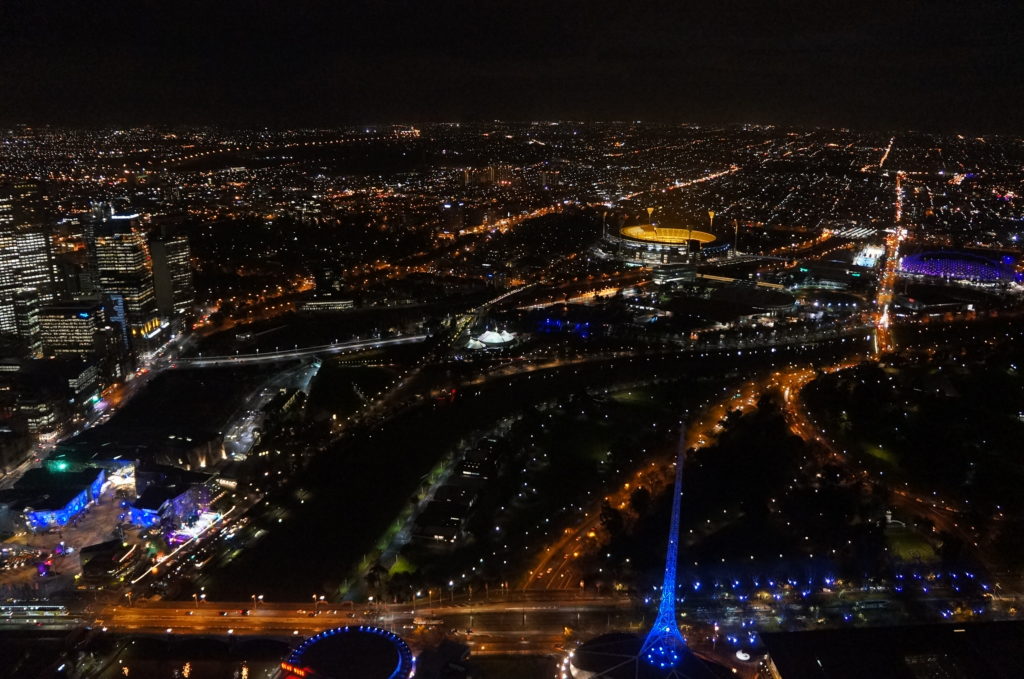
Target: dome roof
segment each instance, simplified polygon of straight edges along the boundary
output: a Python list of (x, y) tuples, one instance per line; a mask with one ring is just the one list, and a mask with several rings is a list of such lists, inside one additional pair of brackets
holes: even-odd
[(488, 330), (483, 333), (476, 338), (477, 341), (487, 345), (495, 345), (508, 343), (514, 339), (514, 335), (504, 330), (499, 332)]

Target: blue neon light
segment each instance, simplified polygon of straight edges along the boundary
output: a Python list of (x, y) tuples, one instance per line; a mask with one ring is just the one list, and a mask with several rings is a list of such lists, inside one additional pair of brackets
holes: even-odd
[(145, 528), (151, 528), (159, 524), (160, 520), (159, 513), (155, 510), (133, 507), (129, 508), (130, 522), (135, 525)]
[(412, 675), (415, 667), (415, 660), (409, 647), (401, 637), (387, 630), (367, 625), (360, 625), (356, 627), (344, 627), (325, 630), (307, 639), (293, 651), (286, 662), (291, 665), (302, 666), (302, 657), (309, 648), (325, 638), (339, 634), (349, 633), (355, 630), (380, 636), (394, 644), (398, 653), (398, 663), (387, 679), (406, 679)]
[(63, 508), (58, 510), (32, 511), (26, 512), (26, 520), (34, 531), (56, 526), (65, 526), (79, 513), (85, 509), (89, 502), (88, 490), (83, 490), (66, 504)]
[(102, 492), (102, 488), (106, 480), (105, 471), (106, 470), (100, 469), (98, 475), (89, 488), (90, 494), (90, 499), (98, 500)]
[(682, 659), (687, 649), (678, 626), (676, 614), (676, 573), (678, 556), (679, 522), (681, 507), (682, 481), (685, 439), (685, 428), (683, 426), (677, 446), (677, 455), (672, 510), (664, 576), (658, 615), (642, 646), (640, 655), (651, 665), (661, 668), (675, 667)]

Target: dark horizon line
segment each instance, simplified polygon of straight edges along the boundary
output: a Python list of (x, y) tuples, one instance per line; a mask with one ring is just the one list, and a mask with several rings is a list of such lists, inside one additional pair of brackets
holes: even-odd
[(598, 125), (643, 125), (673, 127), (712, 128), (739, 128), (744, 126), (821, 131), (844, 131), (858, 133), (909, 133), (945, 135), (956, 134), (991, 137), (1007, 137), (1020, 136), (1024, 132), (968, 131), (964, 129), (940, 129), (936, 127), (903, 127), (887, 125), (840, 125), (743, 121), (717, 122), (700, 122), (680, 120), (646, 119), (587, 119), (567, 117), (519, 119), (486, 118), (417, 120), (395, 118), (387, 121), (340, 122), (336, 124), (312, 123), (254, 122), (250, 121), (164, 122), (99, 122), (71, 123), (51, 121), (0, 120), (0, 129), (7, 130), (18, 128), (44, 128), (66, 130), (153, 129), (165, 128), (182, 129), (267, 130), (278, 132), (292, 130), (335, 130), (349, 128), (373, 128), (397, 126), (445, 126), (501, 124), (512, 125), (561, 124)]

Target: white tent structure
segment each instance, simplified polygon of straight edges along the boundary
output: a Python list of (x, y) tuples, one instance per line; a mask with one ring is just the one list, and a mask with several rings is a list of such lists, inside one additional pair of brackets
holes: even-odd
[(473, 350), (502, 348), (514, 342), (516, 338), (515, 334), (504, 330), (499, 331), (487, 330), (475, 338), (470, 339), (467, 343), (466, 347)]

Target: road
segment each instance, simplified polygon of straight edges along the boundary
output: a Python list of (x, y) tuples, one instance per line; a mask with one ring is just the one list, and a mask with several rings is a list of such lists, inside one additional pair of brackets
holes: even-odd
[(197, 368), (220, 367), (266, 363), (325, 355), (329, 355), (382, 347), (423, 342), (429, 337), (424, 334), (388, 338), (342, 342), (280, 351), (246, 354), (207, 356), (167, 359), (163, 366), (169, 368)]
[[(855, 467), (844, 451), (839, 450), (808, 414), (800, 391), (815, 378), (815, 371), (805, 370), (785, 374), (780, 383), (783, 400), (783, 413), (791, 432), (812, 444), (824, 455), (826, 460), (845, 468), (850, 479), (874, 485), (875, 481), (866, 470)], [(965, 526), (961, 525), (960, 509), (937, 497), (914, 492), (907, 488), (893, 489), (887, 500), (894, 508), (903, 512), (905, 516), (914, 516), (928, 520), (938, 530), (957, 536), (964, 544), (977, 546), (976, 538)], [(826, 367), (823, 372), (836, 372), (853, 366), (852, 362)]]
[[(611, 631), (645, 632), (654, 614), (653, 607), (622, 596), (594, 596), (565, 590), (548, 592), (503, 592), (473, 599), (463, 597), (384, 606), (365, 603), (359, 607), (338, 604), (233, 602), (229, 603), (156, 602), (138, 606), (118, 606), (102, 609), (91, 622), (106, 631), (122, 634), (286, 637), (303, 638), (328, 628), (357, 624), (371, 624), (390, 629), (407, 638), (415, 646), (419, 635), (413, 630), (434, 625), (469, 646), (474, 655), (523, 654), (559, 654), (574, 643)], [(716, 650), (710, 640), (714, 625), (691, 620), (684, 626), (690, 646), (697, 651), (738, 668), (744, 677), (754, 665), (735, 662), (732, 649), (722, 642)]]
[[(748, 412), (754, 409), (760, 396), (773, 391), (782, 395), (784, 416), (791, 431), (825, 454), (827, 460), (845, 466), (850, 472), (851, 478), (871, 482), (863, 470), (852, 469), (847, 458), (814, 423), (807, 414), (800, 396), (801, 390), (817, 376), (819, 371), (808, 365), (777, 370), (761, 378), (748, 381), (708, 407), (691, 422), (687, 432), (687, 447), (699, 450), (712, 444), (721, 428), (720, 422), (732, 411)], [(596, 501), (577, 525), (566, 529), (543, 552), (519, 585), (524, 590), (559, 590), (577, 586), (581, 575), (574, 565), (581, 556), (602, 547), (605, 539), (600, 520), (600, 501)], [(972, 544), (975, 540), (957, 521), (958, 510), (939, 499), (916, 494), (906, 489), (895, 491), (892, 501), (894, 505), (912, 515), (928, 518), (939, 530), (947, 530)], [(666, 457), (648, 463), (636, 470), (627, 482), (606, 495), (602, 499), (621, 511), (628, 508), (630, 495), (640, 486), (655, 493), (670, 482), (672, 460)], [(853, 361), (828, 366), (819, 370), (832, 372), (853, 366)]]
[(351, 605), (302, 603), (260, 603), (256, 607), (252, 601), (228, 603), (159, 602), (142, 605), (105, 607), (96, 613), (94, 624), (121, 633), (161, 633), (219, 635), (310, 636), (326, 628), (355, 624), (374, 624), (393, 629), (399, 634), (407, 634), (417, 620), (443, 621), (445, 630), (453, 630), (478, 653), (526, 652), (549, 653), (557, 651), (565, 642), (567, 628), (584, 637), (614, 629), (639, 629), (648, 614), (626, 597), (581, 597), (578, 592), (558, 592), (551, 595), (525, 600), (478, 596), (476, 600), (436, 601), (384, 606), (365, 604), (357, 609)]
[(880, 277), (875, 302), (874, 322), (876, 329), (876, 354), (880, 355), (890, 353), (895, 350), (889, 313), (899, 266), (899, 249), (906, 232), (901, 225), (902, 217), (902, 199), (903, 195), (902, 184), (903, 172), (898, 172), (896, 176), (895, 189), (895, 227), (885, 240), (886, 255), (884, 268)]

